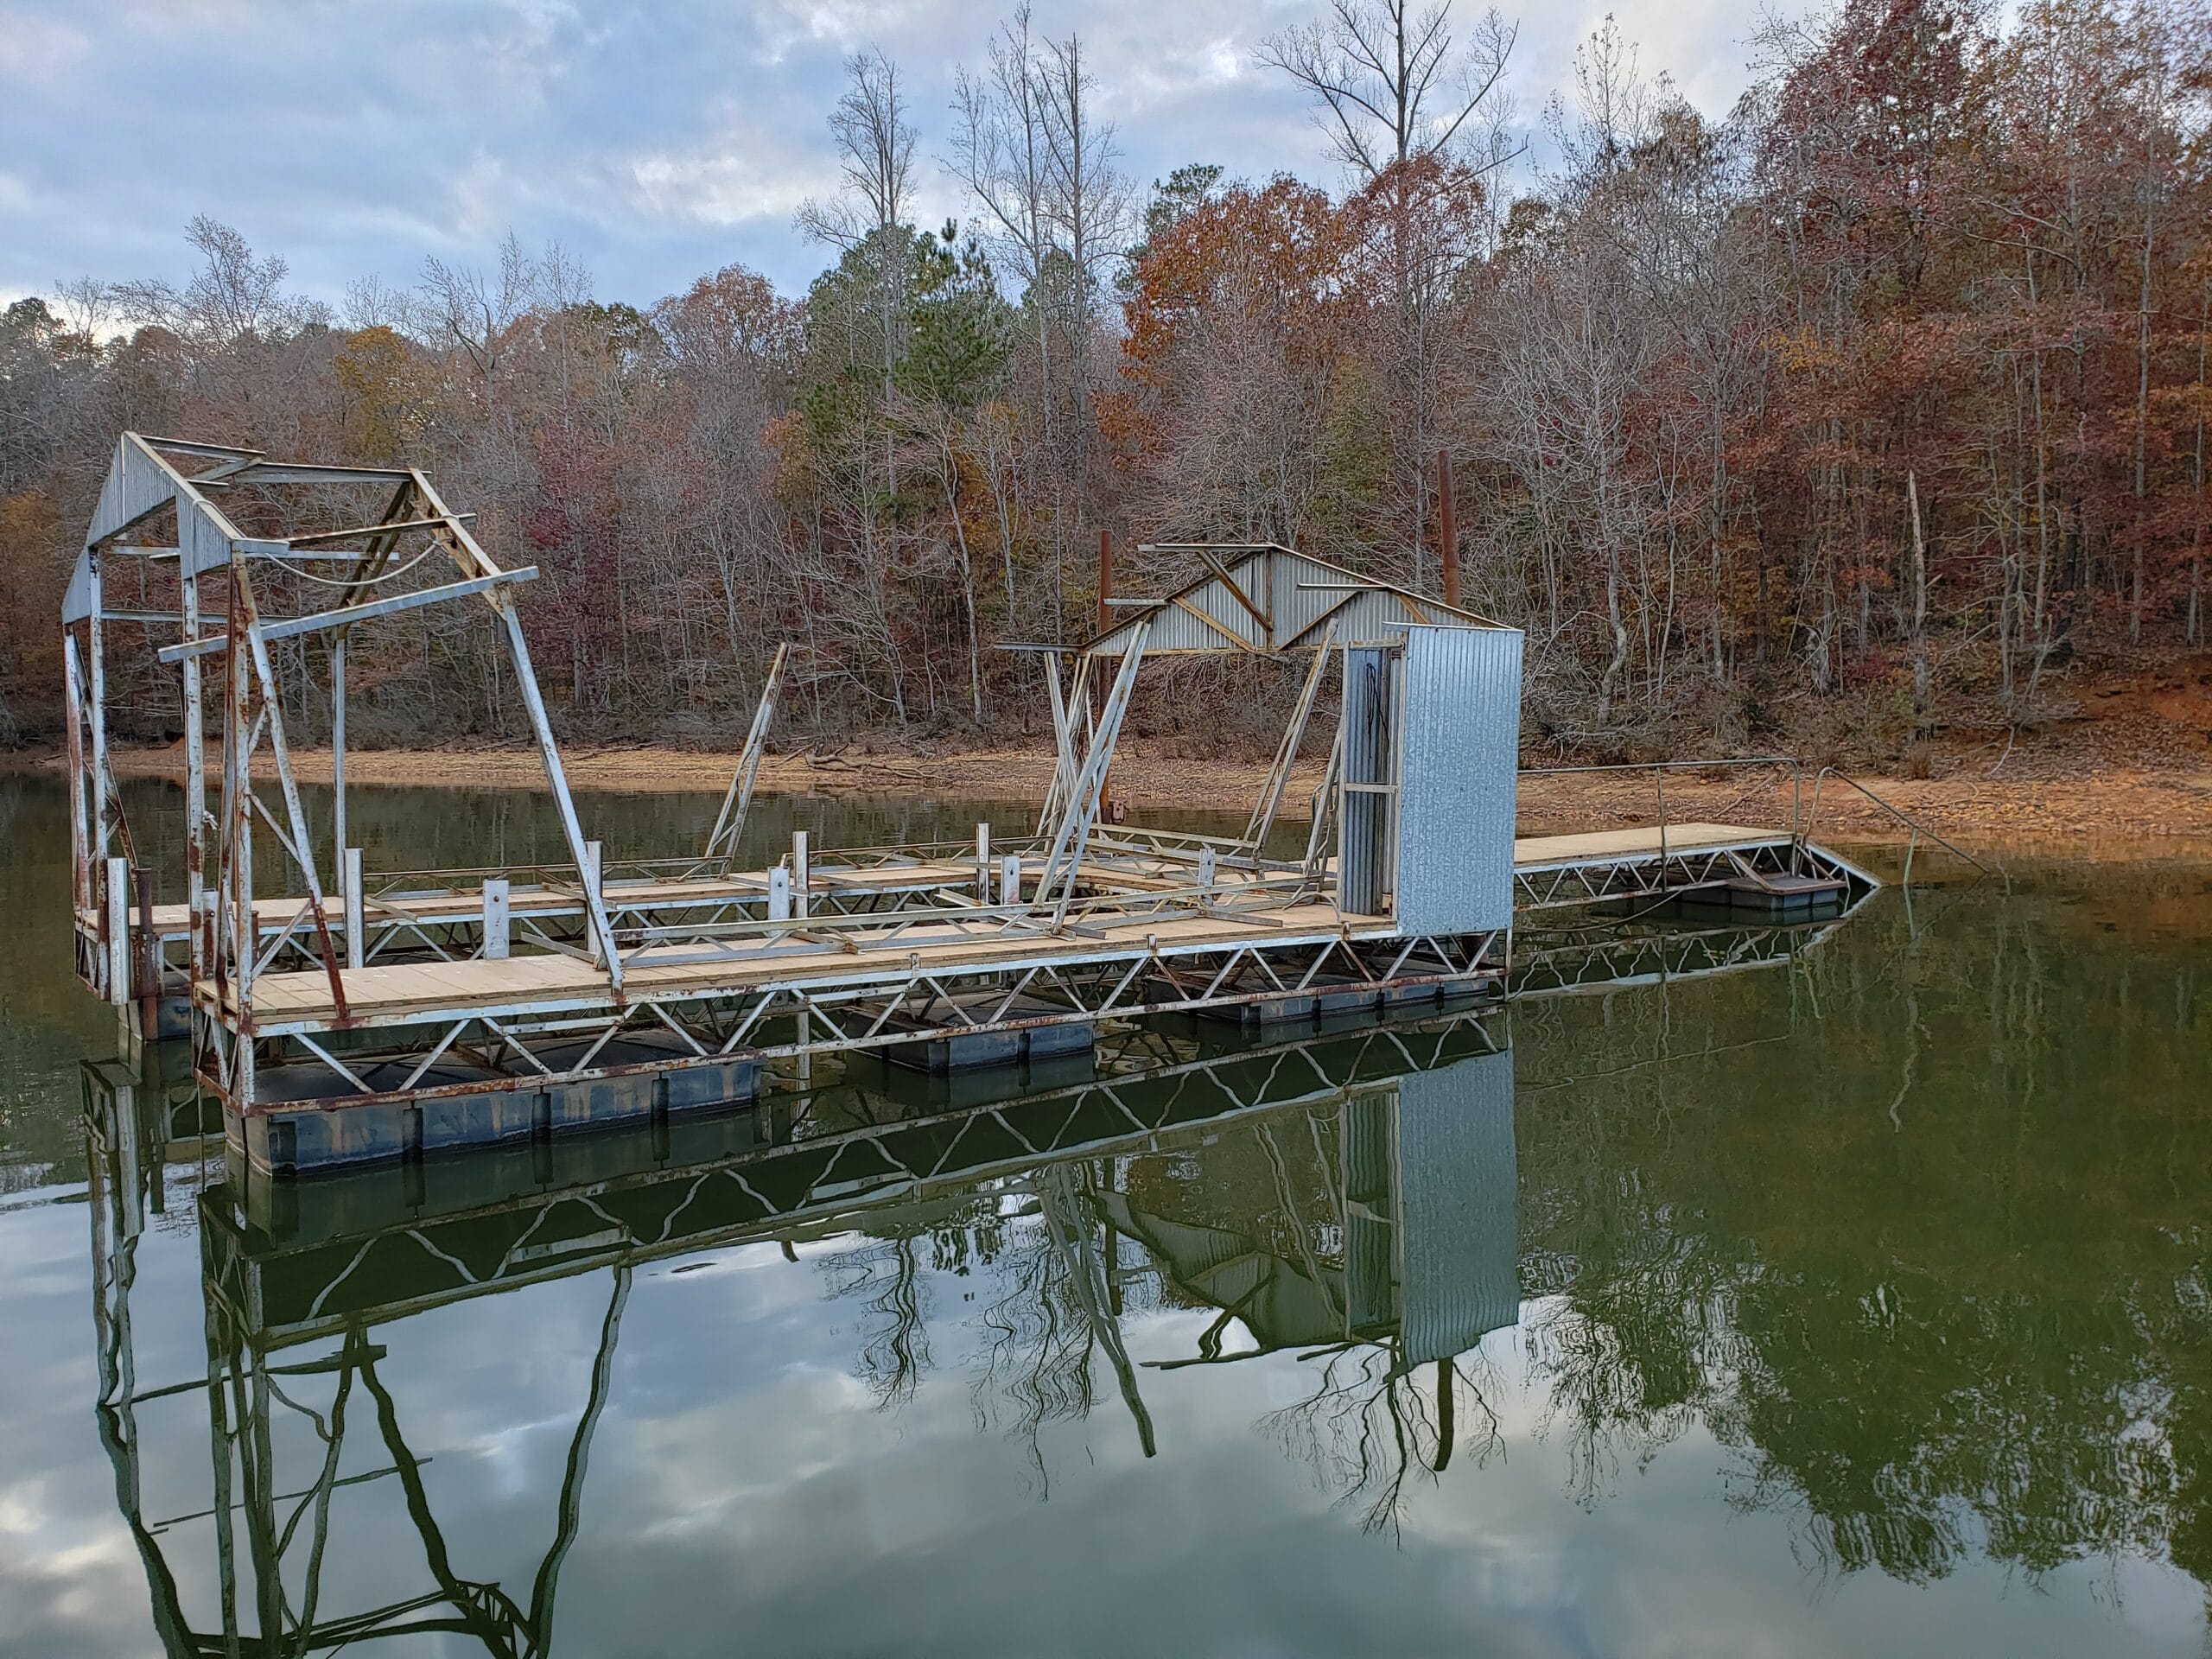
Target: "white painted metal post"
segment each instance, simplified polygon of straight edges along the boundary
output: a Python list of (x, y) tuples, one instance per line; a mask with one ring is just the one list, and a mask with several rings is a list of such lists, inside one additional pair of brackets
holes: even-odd
[[(202, 919), (207, 904), (207, 887), (214, 853), (207, 834), (207, 817), (204, 721), (200, 660), (188, 656), (181, 665), (187, 772), (186, 798), (186, 897), (188, 933), (189, 983), (213, 974), (213, 964), (207, 961)], [(198, 584), (191, 556), (180, 557), (181, 633), (185, 642), (196, 641), (200, 635)]]
[(90, 559), (92, 607), (87, 622), (88, 711), (90, 722), (92, 771), (92, 856), (99, 860), (107, 859), (111, 839), (108, 793), (109, 768), (106, 747), (105, 638), (102, 613), (105, 602), (100, 556), (94, 553)]
[(365, 899), (363, 891), (363, 852), (359, 848), (346, 848), (342, 854), (344, 924), (346, 937), (346, 967), (358, 969), (365, 966)]
[(510, 957), (510, 925), (511, 882), (505, 879), (486, 879), (482, 888), (483, 957), (487, 960), (505, 960)]
[(1198, 863), (1198, 880), (1201, 893), (1201, 909), (1211, 909), (1215, 899), (1217, 877), (1217, 862), (1216, 850), (1210, 846), (1201, 849)]
[(1001, 861), (999, 902), (1005, 906), (1018, 905), (1021, 900), (1021, 861), (1019, 855), (1010, 853), (1003, 855)]
[[(511, 597), (502, 594), (492, 601), (501, 615), (508, 636), (511, 659), (548, 775), (549, 783), (571, 852), (583, 863), (586, 848), (555, 740), (538, 691), (526, 643)], [(621, 963), (610, 925), (594, 881), (588, 885), (587, 906), (594, 947), (616, 992), (621, 989)], [(486, 571), (497, 569), (456, 522), (452, 526), (453, 536)], [(418, 471), (414, 474), (417, 489), (434, 511), (443, 513), (445, 510), (426, 480)]]
[(583, 843), (583, 857), (580, 868), (580, 875), (590, 905), (595, 908), (603, 906), (603, 842), (589, 841)]
[(339, 853), (338, 879), (342, 894), (346, 880), (343, 854), (347, 846), (347, 801), (346, 775), (346, 673), (347, 630), (341, 628), (334, 632), (330, 647), (334, 810), (334, 844)]
[[(808, 831), (798, 830), (792, 834), (792, 903), (795, 918), (804, 919), (810, 913), (811, 877)], [(796, 1059), (796, 1077), (801, 1087), (810, 1087), (813, 1077), (812, 1053), (804, 1046), (811, 1041), (811, 1020), (808, 1007), (802, 1001), (796, 1016), (795, 1036), (803, 1049)]]
[(988, 906), (991, 900), (990, 831), (988, 823), (976, 824), (975, 860), (978, 899)]
[(73, 632), (66, 630), (63, 643), (70, 774), (73, 892), (75, 907), (88, 913), (93, 907), (95, 882), (87, 814), (84, 690), (77, 643)]
[(127, 1006), (130, 1000), (130, 875), (128, 860), (118, 856), (106, 859), (104, 900), (106, 929), (107, 986), (108, 1000), (118, 1007)]
[(768, 919), (776, 922), (789, 921), (792, 914), (792, 893), (790, 871), (779, 865), (768, 872)]

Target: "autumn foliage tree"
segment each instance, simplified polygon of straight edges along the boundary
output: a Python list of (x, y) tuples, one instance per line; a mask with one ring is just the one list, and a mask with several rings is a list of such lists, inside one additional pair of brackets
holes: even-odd
[[(1262, 59), (1309, 94), (1343, 175), (1238, 181), (1198, 160), (1134, 199), (1082, 41), (1046, 38), (1017, 12), (960, 86), (941, 162), (970, 217), (938, 229), (913, 223), (924, 142), (906, 81), (880, 52), (856, 56), (830, 120), (842, 190), (800, 215), (828, 263), (802, 296), (733, 264), (647, 306), (605, 298), (567, 252), (505, 243), (484, 269), (432, 259), (401, 289), (364, 280), (338, 308), (298, 295), (283, 264), (207, 219), (190, 224), (188, 279), (77, 283), (0, 315), (0, 740), (49, 741), (59, 733), (54, 607), (117, 430), (127, 427), (434, 471), (499, 556), (542, 572), (522, 608), (556, 720), (595, 737), (734, 742), (777, 642), (795, 646), (786, 715), (823, 738), (918, 727), (972, 738), (1019, 728), (1032, 701), (1033, 659), (994, 645), (1079, 638), (1096, 620), (1095, 542), (1281, 541), (1416, 587), (1436, 582), (1435, 453), (1451, 453), (1469, 603), (1528, 631), (1531, 747), (1593, 756), (1787, 747), (1891, 763), (1981, 741), (2003, 753), (2068, 714), (2086, 677), (2188, 661), (2204, 644), (2212, 378), (2212, 33), (2200, 0), (1859, 0), (1760, 32), (1751, 91), (1726, 113), (1693, 108), (1610, 22), (1589, 40), (1526, 153), (1505, 91), (1512, 23), (1380, 0), (1331, 0), (1325, 16), (1270, 37)], [(392, 650), (355, 657), (362, 740), (512, 733), (516, 711), (480, 633), (429, 615), (391, 626)], [(156, 738), (175, 724), (173, 689), (142, 665), (121, 669), (126, 725)], [(1192, 696), (1136, 711), (1224, 746), (1250, 739)], [(1128, 588), (1187, 575), (1174, 556), (1123, 556)]]

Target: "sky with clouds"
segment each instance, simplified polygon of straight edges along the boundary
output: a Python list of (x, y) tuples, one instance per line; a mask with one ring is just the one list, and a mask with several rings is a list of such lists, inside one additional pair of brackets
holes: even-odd
[[(957, 69), (983, 63), (998, 12), (953, 0), (757, 0), (757, 3), (572, 3), (570, 0), (0, 0), (0, 297), (47, 290), (74, 276), (182, 278), (191, 264), (182, 231), (196, 213), (236, 226), (260, 251), (284, 257), (298, 287), (336, 302), (357, 276), (410, 284), (426, 257), (482, 264), (511, 228), (530, 248), (557, 239), (594, 271), (599, 296), (645, 303), (732, 261), (750, 265), (797, 294), (823, 261), (791, 227), (799, 202), (835, 189), (835, 159), (825, 117), (842, 84), (844, 57), (874, 44), (900, 66), (921, 137), (924, 223), (965, 210), (940, 166)], [(1172, 7), (1113, 0), (1036, 0), (1035, 26), (1055, 38), (1079, 31), (1096, 73), (1100, 111), (1117, 125), (1125, 171), (1142, 185), (1188, 161), (1214, 162), (1244, 177), (1286, 170), (1332, 185), (1338, 175), (1299, 91), (1255, 58), (1262, 37), (1319, 13), (1322, 0), (1179, 0)], [(1663, 73), (1708, 111), (1721, 112), (1741, 88), (1759, 0), (1646, 0), (1612, 7), (1648, 73)], [(1604, 21), (1606, 0), (1571, 0), (1523, 11), (1512, 80), (1522, 124), (1535, 125), (1545, 98), (1570, 79), (1574, 45)]]

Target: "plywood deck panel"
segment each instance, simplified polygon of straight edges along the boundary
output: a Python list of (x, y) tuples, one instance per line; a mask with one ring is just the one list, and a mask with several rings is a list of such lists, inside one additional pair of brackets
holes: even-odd
[(1669, 855), (1739, 846), (1773, 843), (1789, 840), (1788, 832), (1719, 823), (1694, 823), (1669, 825), (1663, 830), (1654, 826), (1574, 835), (1516, 839), (1515, 850), (1516, 869), (1626, 858), (1657, 857), (1662, 849)]
[[(636, 961), (625, 971), (625, 984), (630, 997), (741, 993), (776, 982), (849, 981), (900, 977), (913, 965), (936, 970), (1054, 959), (1142, 957), (1154, 945), (1173, 949), (1260, 944), (1274, 940), (1329, 936), (1346, 924), (1331, 905), (1306, 905), (1229, 923), (1215, 918), (1134, 918), (1083, 936), (1008, 935), (995, 931), (964, 938), (897, 938), (871, 945), (868, 929), (846, 934), (859, 948), (850, 951), (809, 941), (790, 941), (743, 956), (696, 951), (688, 958)], [(363, 969), (341, 972), (350, 1014), (357, 1020), (385, 1019), (423, 1013), (594, 1001), (607, 991), (606, 975), (590, 963), (558, 955)], [(327, 974), (316, 970), (266, 975), (254, 982), (253, 1007), (260, 1025), (328, 1021), (334, 1018)], [(1388, 934), (1387, 920), (1354, 918), (1354, 932)]]

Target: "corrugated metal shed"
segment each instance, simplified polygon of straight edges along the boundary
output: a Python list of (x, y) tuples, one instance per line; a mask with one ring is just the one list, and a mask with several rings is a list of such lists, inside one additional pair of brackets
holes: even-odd
[(1402, 1358), (1409, 1365), (1448, 1358), (1471, 1349), (1487, 1332), (1516, 1323), (1520, 1309), (1513, 1059), (1510, 1050), (1467, 1058), (1439, 1071), (1409, 1072), (1398, 1084), (1398, 1145)]
[(1169, 654), (1266, 653), (1314, 649), (1332, 632), (1337, 640), (1382, 639), (1388, 627), (1409, 622), (1485, 628), (1496, 626), (1476, 614), (1291, 550), (1270, 547), (1220, 555), (1222, 567), (1141, 609), (1129, 607), (1127, 619), (1080, 647), (1086, 655), (1122, 656), (1137, 621), (1148, 618), (1152, 626), (1144, 644), (1145, 657)]
[(1395, 912), (1402, 934), (1447, 935), (1506, 930), (1512, 925), (1516, 770), (1523, 636), (1517, 630), (1454, 626), (1402, 626)]

